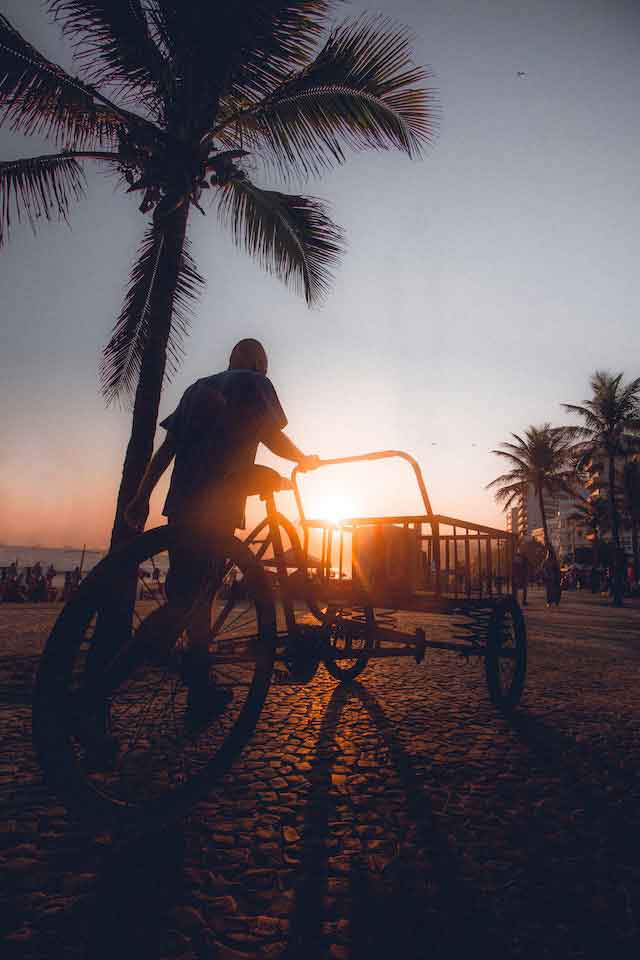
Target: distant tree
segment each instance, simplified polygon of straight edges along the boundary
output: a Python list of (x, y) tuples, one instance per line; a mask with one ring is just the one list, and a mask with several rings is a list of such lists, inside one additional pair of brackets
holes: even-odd
[(516, 443), (505, 442), (492, 452), (508, 461), (510, 471), (495, 478), (486, 488), (495, 491), (495, 498), (505, 512), (532, 487), (537, 498), (541, 514), (545, 547), (556, 555), (550, 539), (544, 500), (545, 493), (552, 495), (561, 491), (573, 493), (572, 443), (564, 428), (546, 423), (539, 427), (530, 426), (522, 436), (511, 434)]
[(235, 240), (271, 272), (302, 293), (311, 305), (326, 294), (343, 246), (342, 234), (318, 199), (258, 187), (249, 172), (269, 172), (285, 180), (319, 174), (345, 161), (348, 151), (396, 149), (416, 157), (434, 131), (433, 96), (422, 85), (427, 73), (413, 64), (407, 32), (379, 18), (362, 17), (330, 29), (330, 0), (96, 0), (48, 0), (47, 5), (73, 43), (81, 76), (72, 76), (40, 53), (0, 14), (0, 123), (20, 133), (43, 135), (59, 148), (49, 155), (0, 163), (0, 243), (5, 242), (13, 218), (67, 217), (72, 201), (83, 195), (83, 161), (93, 161), (116, 174), (127, 192), (141, 195), (140, 210), (148, 222), (123, 305), (101, 363), (101, 381), (107, 402), (121, 395), (133, 399), (132, 428), (124, 462), (111, 545), (131, 536), (123, 512), (136, 491), (152, 452), (162, 385), (180, 360), (191, 306), (204, 283), (190, 255), (187, 228), (190, 213), (209, 197)]
[(640, 378), (624, 383), (622, 373), (614, 375), (606, 371), (596, 371), (591, 379), (592, 397), (582, 405), (562, 404), (565, 410), (582, 418), (584, 422), (582, 426), (566, 428), (576, 444), (576, 466), (578, 470), (588, 468), (590, 464), (604, 458), (608, 469), (605, 483), (609, 507), (609, 514), (614, 550), (613, 602), (617, 607), (623, 604), (623, 575), (620, 542), (620, 515), (617, 496), (616, 461), (621, 462), (628, 453), (640, 445)]

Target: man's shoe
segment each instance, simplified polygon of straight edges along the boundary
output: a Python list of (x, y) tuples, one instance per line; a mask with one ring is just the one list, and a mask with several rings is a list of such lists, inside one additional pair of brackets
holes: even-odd
[(209, 723), (223, 714), (233, 699), (233, 691), (227, 688), (221, 688), (214, 684), (210, 684), (202, 689), (190, 689), (185, 717), (185, 726), (188, 732), (196, 732)]
[(116, 737), (109, 734), (104, 734), (100, 742), (93, 742), (87, 749), (83, 765), (87, 772), (107, 772), (114, 769), (120, 750), (120, 744)]
[(112, 770), (120, 748), (118, 739), (108, 732), (108, 710), (105, 704), (95, 704), (85, 691), (81, 691), (72, 699), (69, 715), (71, 732), (80, 742), (85, 750), (84, 766), (91, 771)]

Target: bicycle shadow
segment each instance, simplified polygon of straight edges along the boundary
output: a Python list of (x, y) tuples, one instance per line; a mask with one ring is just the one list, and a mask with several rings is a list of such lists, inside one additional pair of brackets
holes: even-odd
[[(544, 877), (552, 892), (545, 904), (547, 923), (572, 927), (580, 931), (579, 940), (585, 956), (620, 955), (634, 944), (636, 957), (640, 946), (640, 927), (638, 923), (640, 903), (640, 772), (637, 765), (626, 763), (623, 757), (614, 763), (588, 742), (581, 742), (523, 709), (509, 719), (510, 730), (529, 750), (532, 771), (537, 767), (556, 780), (552, 807), (543, 818), (533, 818), (527, 823), (528, 851), (527, 875), (523, 878), (523, 895), (534, 903), (535, 884)], [(552, 848), (546, 835), (551, 823), (557, 827)], [(553, 893), (555, 880), (571, 880)]]
[(505, 719), (509, 727), (516, 737), (525, 744), (537, 762), (560, 770), (566, 774), (568, 762), (575, 768), (581, 763), (587, 765), (591, 771), (601, 777), (614, 779), (629, 788), (638, 788), (640, 784), (640, 768), (628, 764), (614, 763), (604, 757), (587, 742), (581, 741), (557, 728), (552, 726), (543, 719), (521, 708), (510, 716), (506, 715)]
[(171, 908), (182, 902), (181, 894), (184, 885), (185, 847), (185, 829), (181, 823), (159, 835), (152, 834), (111, 850), (106, 854), (98, 877), (84, 956), (85, 960), (111, 960), (124, 952), (141, 960), (157, 960), (163, 953), (164, 918)]
[(426, 854), (430, 867), (428, 879), (416, 863), (401, 856), (394, 858), (379, 875), (373, 875), (367, 856), (360, 854), (353, 857), (349, 879), (350, 897), (350, 956), (356, 960), (378, 956), (400, 956), (405, 960), (426, 957), (455, 957), (499, 950), (502, 946), (487, 927), (487, 915), (481, 894), (463, 876), (459, 859), (439, 823), (427, 792), (427, 787), (402, 743), (393, 723), (389, 720), (372, 693), (356, 681), (349, 686), (337, 686), (328, 703), (320, 729), (316, 756), (310, 778), (310, 794), (304, 823), (300, 881), (291, 918), (291, 933), (286, 957), (290, 960), (326, 956), (326, 948), (322, 943), (324, 907), (329, 885), (329, 851), (325, 842), (330, 830), (330, 795), (332, 760), (340, 754), (334, 746), (341, 713), (347, 703), (357, 700), (364, 708), (378, 731), (404, 790), (406, 809), (416, 829), (418, 844)]

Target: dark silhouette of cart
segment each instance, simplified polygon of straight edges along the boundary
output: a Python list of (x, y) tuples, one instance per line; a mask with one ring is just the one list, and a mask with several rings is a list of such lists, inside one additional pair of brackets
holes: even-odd
[[(46, 644), (36, 681), (33, 711), (34, 741), (42, 767), (55, 790), (97, 826), (127, 833), (150, 831), (184, 814), (226, 772), (253, 733), (270, 686), (307, 684), (321, 665), (340, 683), (359, 677), (371, 660), (403, 657), (422, 662), (428, 650), (447, 650), (467, 659), (482, 658), (489, 697), (500, 711), (512, 711), (520, 700), (526, 674), (526, 626), (510, 587), (513, 541), (510, 533), (433, 513), (419, 465), (401, 450), (381, 452), (320, 462), (323, 466), (400, 457), (412, 467), (424, 504), (424, 514), (410, 516), (358, 517), (335, 523), (306, 517), (295, 468), (290, 482), (268, 467), (255, 466), (243, 480), (249, 494), (258, 494), (266, 506), (264, 520), (243, 540), (170, 525), (148, 531), (107, 556), (87, 577), (61, 613)], [(169, 550), (186, 548), (210, 551), (213, 575), (185, 608), (173, 606), (160, 591), (137, 601), (132, 623), (122, 589), (122, 570), (137, 571), (147, 560), (164, 566)], [(188, 690), (183, 679), (182, 663), (191, 619), (202, 615), (203, 604), (209, 608), (211, 679), (227, 693), (225, 708), (195, 731), (185, 723)], [(94, 640), (94, 626), (101, 613), (108, 613), (110, 624), (121, 607), (121, 633), (109, 637), (109, 657)], [(296, 525), (276, 508), (276, 495), (292, 488), (300, 517)], [(447, 638), (430, 636), (430, 621), (441, 624), (444, 616), (451, 627)], [(407, 627), (411, 617), (420, 625)]]

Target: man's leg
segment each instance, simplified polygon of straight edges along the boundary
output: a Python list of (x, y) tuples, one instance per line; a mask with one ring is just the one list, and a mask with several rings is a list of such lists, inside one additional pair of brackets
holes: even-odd
[(188, 725), (196, 727), (223, 711), (232, 698), (228, 691), (218, 691), (210, 674), (211, 604), (224, 576), (225, 559), (214, 559), (208, 552), (181, 548), (170, 552), (170, 568), (166, 583), (166, 591), (168, 602), (189, 611), (188, 646), (183, 659), (181, 672), (183, 680), (189, 689), (188, 708), (186, 720)]
[(210, 606), (213, 593), (218, 586), (210, 580), (210, 557), (198, 551), (181, 548), (169, 550), (170, 569), (166, 581), (166, 594), (169, 605), (189, 611), (188, 648), (185, 658), (185, 664), (194, 667), (188, 671), (194, 674), (198, 666), (203, 667), (208, 663), (208, 655), (210, 620)]

